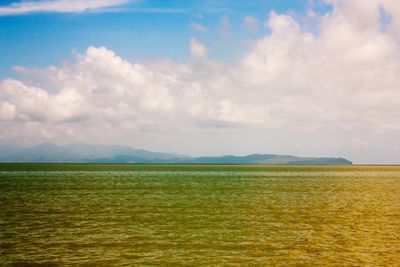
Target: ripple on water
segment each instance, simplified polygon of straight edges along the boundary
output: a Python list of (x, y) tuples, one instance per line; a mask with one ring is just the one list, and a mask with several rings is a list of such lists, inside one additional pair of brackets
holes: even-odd
[(0, 265), (14, 264), (20, 266), (97, 265), (108, 266), (153, 265), (326, 265), (347, 265), (396, 266), (400, 259), (400, 168), (387, 170), (383, 167), (368, 171), (315, 171), (311, 172), (279, 171), (155, 171), (131, 171), (11, 172), (0, 172)]

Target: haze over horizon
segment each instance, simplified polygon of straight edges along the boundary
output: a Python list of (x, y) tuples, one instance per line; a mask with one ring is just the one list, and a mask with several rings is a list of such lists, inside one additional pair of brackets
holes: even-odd
[(7, 0), (0, 3), (0, 144), (31, 146), (42, 143), (66, 144), (75, 143), (122, 145), (154, 151), (194, 155), (242, 155), (258, 153), (304, 156), (344, 157), (356, 163), (400, 164), (400, 14), (400, 0), (340, 0), (206, 1), (94, 0), (47, 0), (25, 1)]

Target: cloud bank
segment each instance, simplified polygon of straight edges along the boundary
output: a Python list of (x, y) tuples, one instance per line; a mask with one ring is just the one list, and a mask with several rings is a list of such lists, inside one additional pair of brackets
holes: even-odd
[[(190, 42), (191, 59), (185, 65), (168, 60), (142, 64), (126, 61), (105, 47), (90, 47), (72, 63), (40, 70), (19, 67), (15, 69), (26, 76), (25, 80), (6, 79), (0, 82), (0, 137), (11, 142), (23, 139), (27, 142), (52, 141), (64, 142), (73, 141), (120, 143), (155, 149), (197, 154), (206, 153), (286, 152), (294, 154), (333, 155), (347, 156), (357, 162), (390, 162), (400, 154), (396, 141), (400, 135), (400, 56), (399, 33), (400, 5), (392, 1), (332, 1), (333, 11), (318, 17), (318, 33), (310, 33), (290, 15), (271, 12), (265, 24), (271, 30), (270, 34), (256, 41), (246, 54), (230, 65), (210, 59), (207, 54), (207, 47), (194, 38)], [(391, 20), (382, 25), (382, 11), (391, 16)]]

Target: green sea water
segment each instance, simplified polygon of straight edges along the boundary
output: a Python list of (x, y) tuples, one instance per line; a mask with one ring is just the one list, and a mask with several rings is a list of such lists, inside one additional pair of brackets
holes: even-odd
[(0, 164), (0, 266), (160, 266), (400, 266), (400, 167), (391, 166), (280, 166), (164, 165), (26, 164)]

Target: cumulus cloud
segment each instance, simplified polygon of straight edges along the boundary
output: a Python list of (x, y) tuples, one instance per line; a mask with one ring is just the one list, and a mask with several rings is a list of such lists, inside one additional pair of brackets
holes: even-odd
[(131, 0), (40, 0), (38, 1), (25, 1), (13, 3), (9, 5), (5, 6), (0, 6), (0, 15), (12, 15), (28, 13), (37, 12), (55, 12), (66, 13), (83, 12), (89, 10), (102, 8), (111, 7), (122, 5), (127, 3)]
[(205, 58), (207, 55), (207, 50), (205, 46), (201, 43), (196, 40), (197, 39), (192, 38), (190, 41), (190, 51), (192, 56), (198, 58)]
[[(376, 151), (394, 151), (393, 142), (398, 139), (400, 131), (400, 77), (400, 53), (399, 36), (396, 29), (398, 6), (384, 0), (364, 5), (365, 1), (335, 1), (332, 12), (321, 16), (318, 34), (309, 32), (291, 16), (284, 14), (270, 13), (265, 25), (271, 29), (271, 34), (255, 41), (254, 46), (234, 63), (229, 65), (210, 59), (207, 55), (207, 47), (196, 39), (191, 39), (189, 45), (191, 60), (184, 64), (169, 60), (144, 64), (126, 61), (107, 48), (101, 47), (89, 47), (85, 53), (78, 56), (75, 63), (38, 71), (18, 68), (20, 72), (35, 76), (42, 81), (42, 86), (11, 79), (3, 80), (0, 85), (0, 137), (7, 140), (30, 137), (34, 140), (56, 139), (92, 141), (122, 140), (130, 144), (138, 144), (130, 138), (144, 142), (151, 141), (155, 148), (167, 148), (169, 143), (182, 144), (180, 152), (201, 151), (205, 142), (230, 152), (223, 142), (243, 147), (235, 151), (253, 152), (259, 146), (264, 150), (276, 148), (275, 152), (298, 153), (309, 152), (328, 153), (318, 147), (329, 148), (332, 154), (353, 156), (360, 161), (369, 161), (358, 149), (370, 149)], [(386, 31), (382, 31), (380, 15), (382, 8), (393, 18), (389, 23)]]

